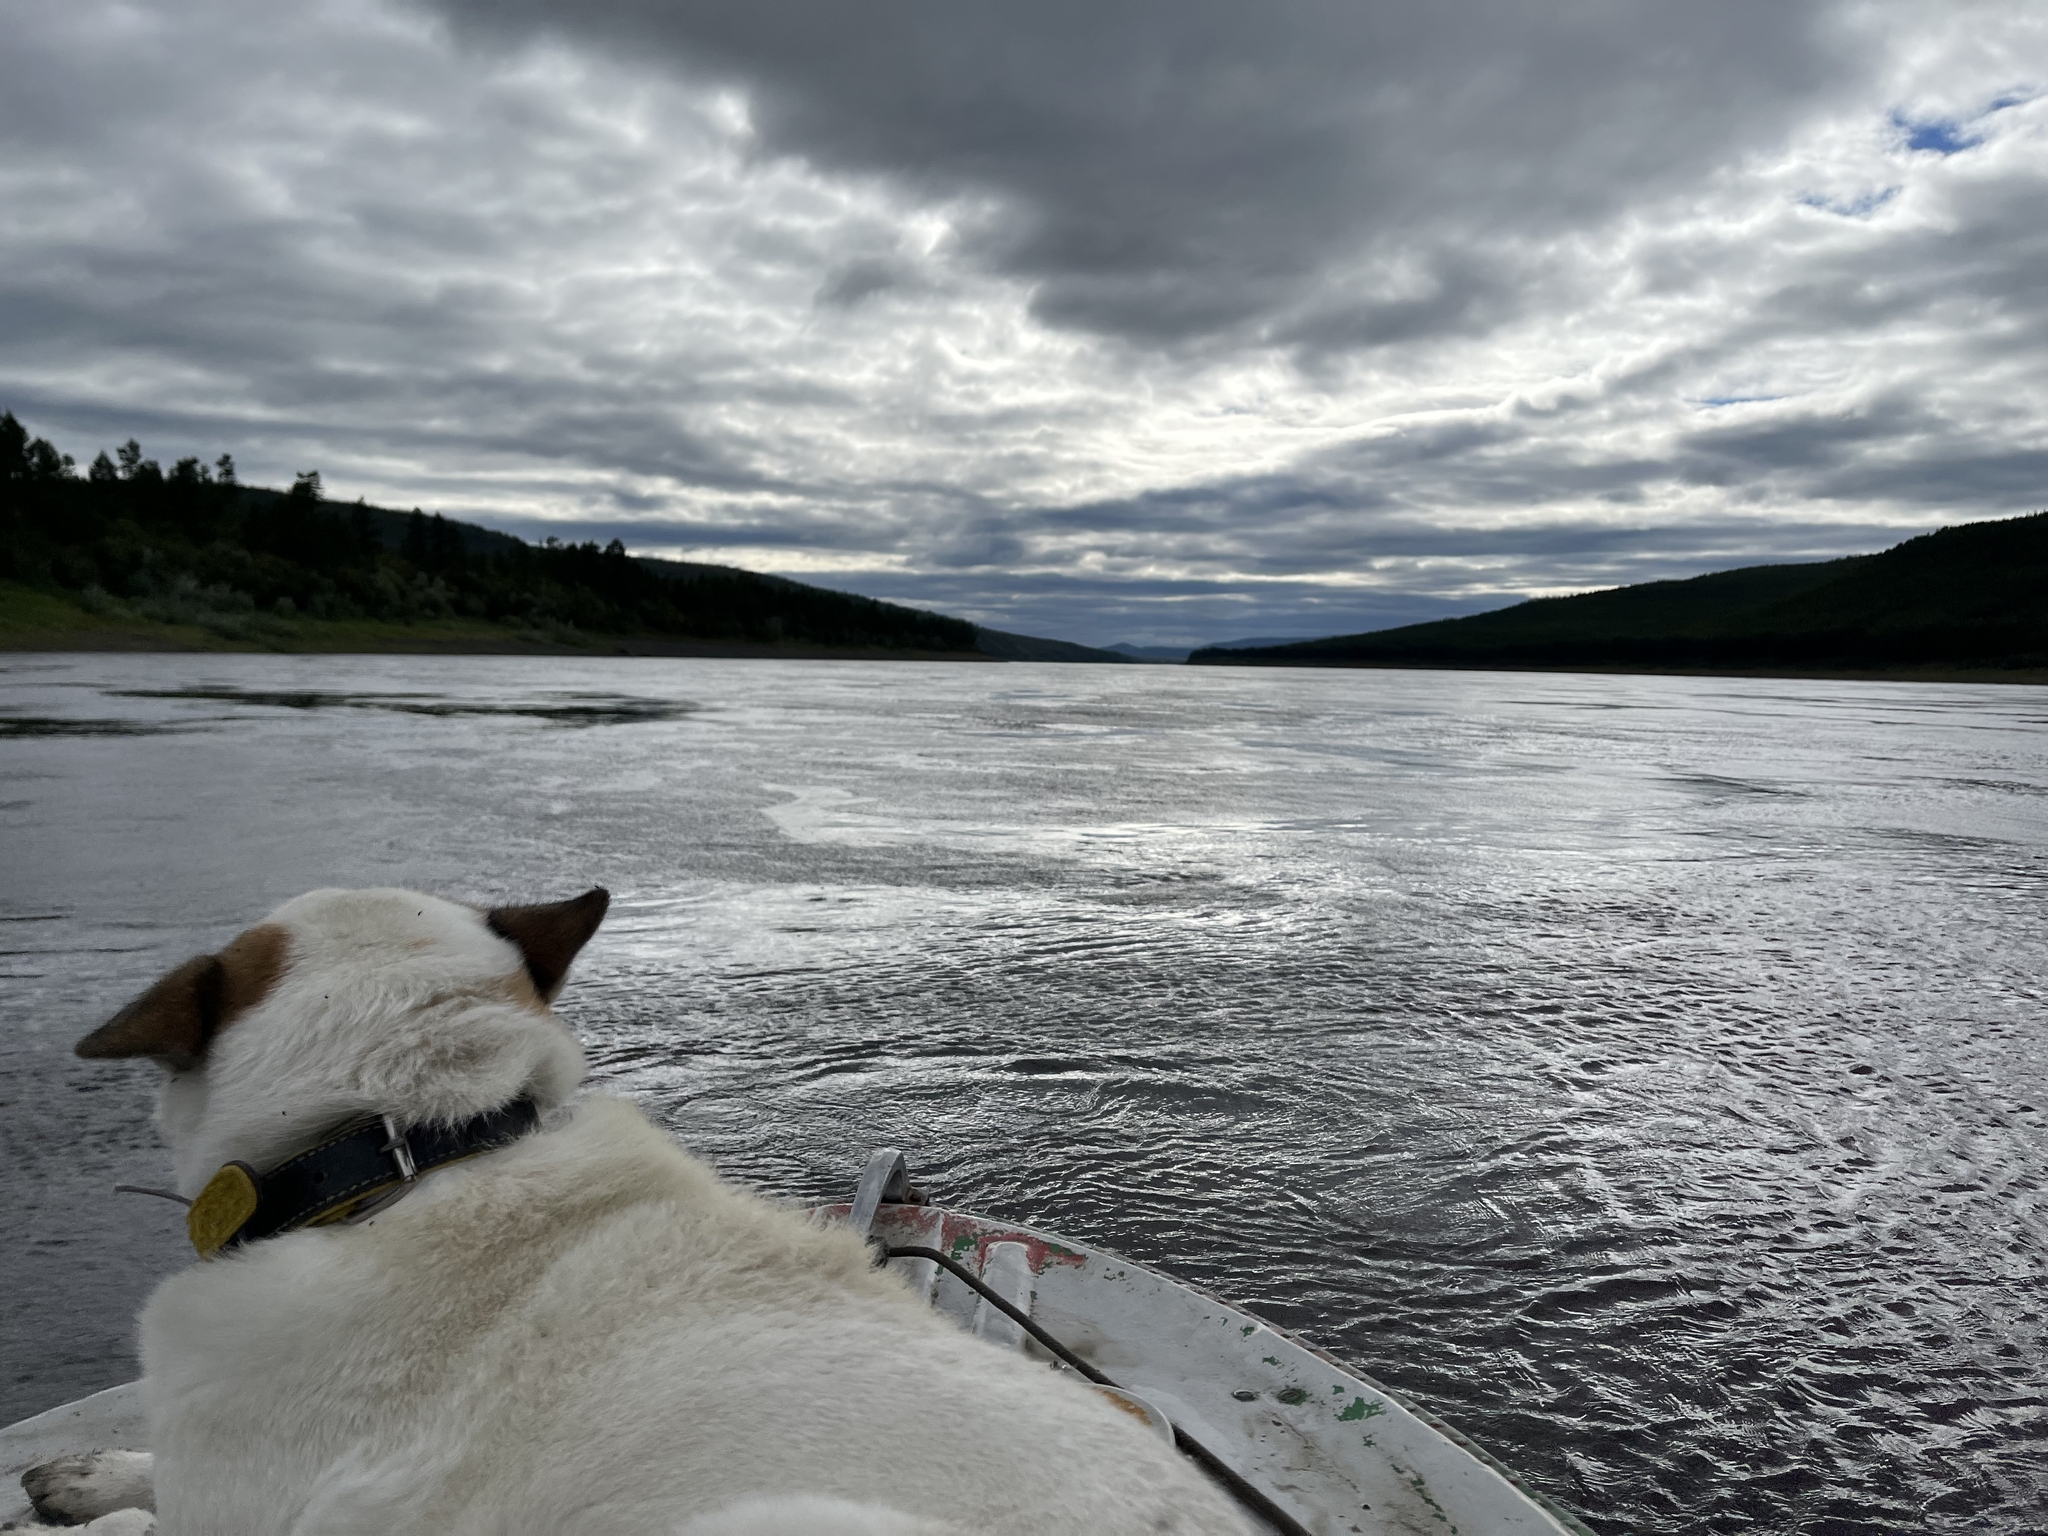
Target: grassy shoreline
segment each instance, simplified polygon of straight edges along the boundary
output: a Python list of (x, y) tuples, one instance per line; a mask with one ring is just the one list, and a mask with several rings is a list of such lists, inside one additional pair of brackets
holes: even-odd
[(636, 656), (935, 661), (989, 663), (1000, 659), (980, 653), (690, 639), (658, 635), (623, 635), (527, 630), (470, 618), (415, 621), (282, 619), (266, 616), (246, 635), (232, 635), (200, 625), (163, 623), (134, 616), (96, 613), (59, 595), (0, 579), (0, 652), (111, 652), (204, 653)]

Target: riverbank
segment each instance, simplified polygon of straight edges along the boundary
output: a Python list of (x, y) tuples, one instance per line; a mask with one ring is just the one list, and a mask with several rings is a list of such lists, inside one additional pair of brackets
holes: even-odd
[[(608, 656), (971, 662), (1126, 660), (1089, 648), (983, 630), (976, 651), (833, 647), (793, 642), (767, 643), (527, 629), (469, 619), (332, 621), (251, 614), (242, 633), (206, 625), (163, 623), (129, 615), (95, 612), (59, 596), (0, 579), (0, 652), (282, 654)], [(1374, 660), (1294, 664), (1348, 670), (1493, 671), (1568, 674), (1761, 678), (2048, 686), (2048, 668), (2003, 669), (1930, 666), (1888, 670), (1794, 669), (1699, 669), (1580, 665), (1539, 665)]]
[(983, 663), (1004, 659), (978, 651), (946, 651), (691, 639), (668, 636), (594, 634), (566, 628), (523, 629), (482, 620), (449, 618), (403, 622), (380, 620), (332, 620), (252, 614), (225, 625), (164, 623), (128, 614), (95, 612), (64, 597), (0, 580), (0, 652), (137, 652), (331, 654), (461, 654), (559, 656), (643, 656), (936, 661)]

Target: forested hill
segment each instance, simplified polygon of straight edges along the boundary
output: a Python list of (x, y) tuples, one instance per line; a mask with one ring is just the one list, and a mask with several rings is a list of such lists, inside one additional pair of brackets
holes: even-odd
[(1881, 553), (1813, 564), (1767, 565), (1560, 598), (1534, 600), (1481, 615), (1257, 649), (1206, 649), (1189, 657), (1195, 664), (1549, 668), (1610, 667), (1703, 671), (1792, 670), (1877, 672), (1932, 668), (2022, 670), (2048, 669), (2048, 512), (2018, 518), (1953, 526), (1914, 538)]
[(532, 641), (577, 644), (599, 635), (938, 653), (974, 653), (979, 631), (967, 621), (726, 567), (632, 558), (621, 544), (531, 544), (507, 534), (433, 516), (324, 501), (317, 474), (305, 475), (286, 493), (241, 485), (226, 454), (209, 466), (189, 457), (164, 470), (131, 441), (112, 459), (102, 452), (85, 473), (9, 415), (0, 415), (0, 578), (68, 598), (95, 615), (196, 627), (231, 641), (288, 643), (312, 621), (474, 621)]

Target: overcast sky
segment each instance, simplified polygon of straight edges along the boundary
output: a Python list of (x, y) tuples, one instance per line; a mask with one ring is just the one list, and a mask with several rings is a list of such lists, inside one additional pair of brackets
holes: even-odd
[(1093, 644), (1324, 634), (1660, 576), (1877, 549), (1921, 528), (2048, 506), (2048, 5), (1943, 3), (1260, 0), (796, 0), (438, 0), (434, 3), (0, 0), (0, 403), (81, 460), (133, 434), (155, 458), (230, 451), (258, 484), (318, 467), (333, 495), (784, 573)]

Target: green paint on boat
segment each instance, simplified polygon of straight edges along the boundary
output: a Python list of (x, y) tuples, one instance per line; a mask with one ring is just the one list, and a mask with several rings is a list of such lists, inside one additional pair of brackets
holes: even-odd
[(1257, 1324), (1244, 1326), (1241, 1330), (1241, 1335), (1248, 1337), (1256, 1331)]
[(1338, 1418), (1340, 1422), (1354, 1422), (1380, 1416), (1386, 1412), (1385, 1404), (1380, 1402), (1369, 1403), (1360, 1395), (1339, 1413)]
[(1262, 1358), (1264, 1363), (1270, 1364), (1277, 1367), (1281, 1364), (1280, 1360), (1276, 1357), (1269, 1355)]

